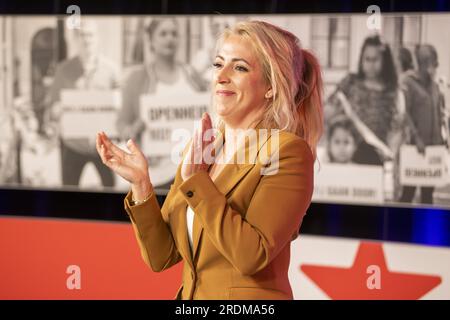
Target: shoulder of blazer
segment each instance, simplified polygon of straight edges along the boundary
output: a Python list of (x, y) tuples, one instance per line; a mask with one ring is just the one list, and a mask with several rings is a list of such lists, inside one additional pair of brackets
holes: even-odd
[[(313, 159), (313, 154), (311, 149), (309, 145), (305, 139), (293, 133), (283, 130), (278, 130), (278, 144), (281, 157), (288, 156), (292, 153), (294, 153), (294, 156), (300, 147), (302, 153), (307, 157)], [(277, 135), (271, 134), (269, 138), (266, 143), (270, 144), (274, 138), (275, 140)]]

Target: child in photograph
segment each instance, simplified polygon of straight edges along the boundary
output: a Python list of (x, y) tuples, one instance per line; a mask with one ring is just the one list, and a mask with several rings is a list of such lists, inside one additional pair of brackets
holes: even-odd
[(371, 165), (378, 165), (382, 160), (376, 151), (369, 144), (365, 143), (351, 120), (344, 115), (337, 115), (329, 123), (329, 127), (327, 133), (327, 148), (326, 161), (333, 163), (347, 163)]
[(358, 134), (350, 119), (342, 115), (333, 118), (328, 129), (327, 136), (327, 160), (332, 163), (353, 163), (353, 157), (357, 148), (358, 140)]

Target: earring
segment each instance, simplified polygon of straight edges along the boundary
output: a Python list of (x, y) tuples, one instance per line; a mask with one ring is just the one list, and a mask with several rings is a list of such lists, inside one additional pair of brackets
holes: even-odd
[(268, 99), (272, 97), (272, 93), (270, 91), (265, 94), (265, 98)]

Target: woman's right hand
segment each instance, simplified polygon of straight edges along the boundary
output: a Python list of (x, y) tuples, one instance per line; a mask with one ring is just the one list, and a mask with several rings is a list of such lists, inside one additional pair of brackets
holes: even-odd
[(147, 160), (142, 152), (133, 140), (128, 140), (127, 147), (130, 152), (126, 152), (114, 144), (103, 131), (102, 133), (97, 133), (96, 142), (96, 148), (101, 158), (102, 162), (114, 172), (119, 175), (130, 183), (132, 188), (132, 192), (134, 200), (143, 200), (153, 191), (149, 176)]

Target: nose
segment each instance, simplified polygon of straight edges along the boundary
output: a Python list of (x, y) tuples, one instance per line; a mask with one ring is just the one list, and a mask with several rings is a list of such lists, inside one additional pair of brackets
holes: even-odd
[(230, 83), (230, 80), (227, 69), (225, 66), (218, 70), (216, 70), (215, 77), (216, 82), (220, 84), (225, 84)]

